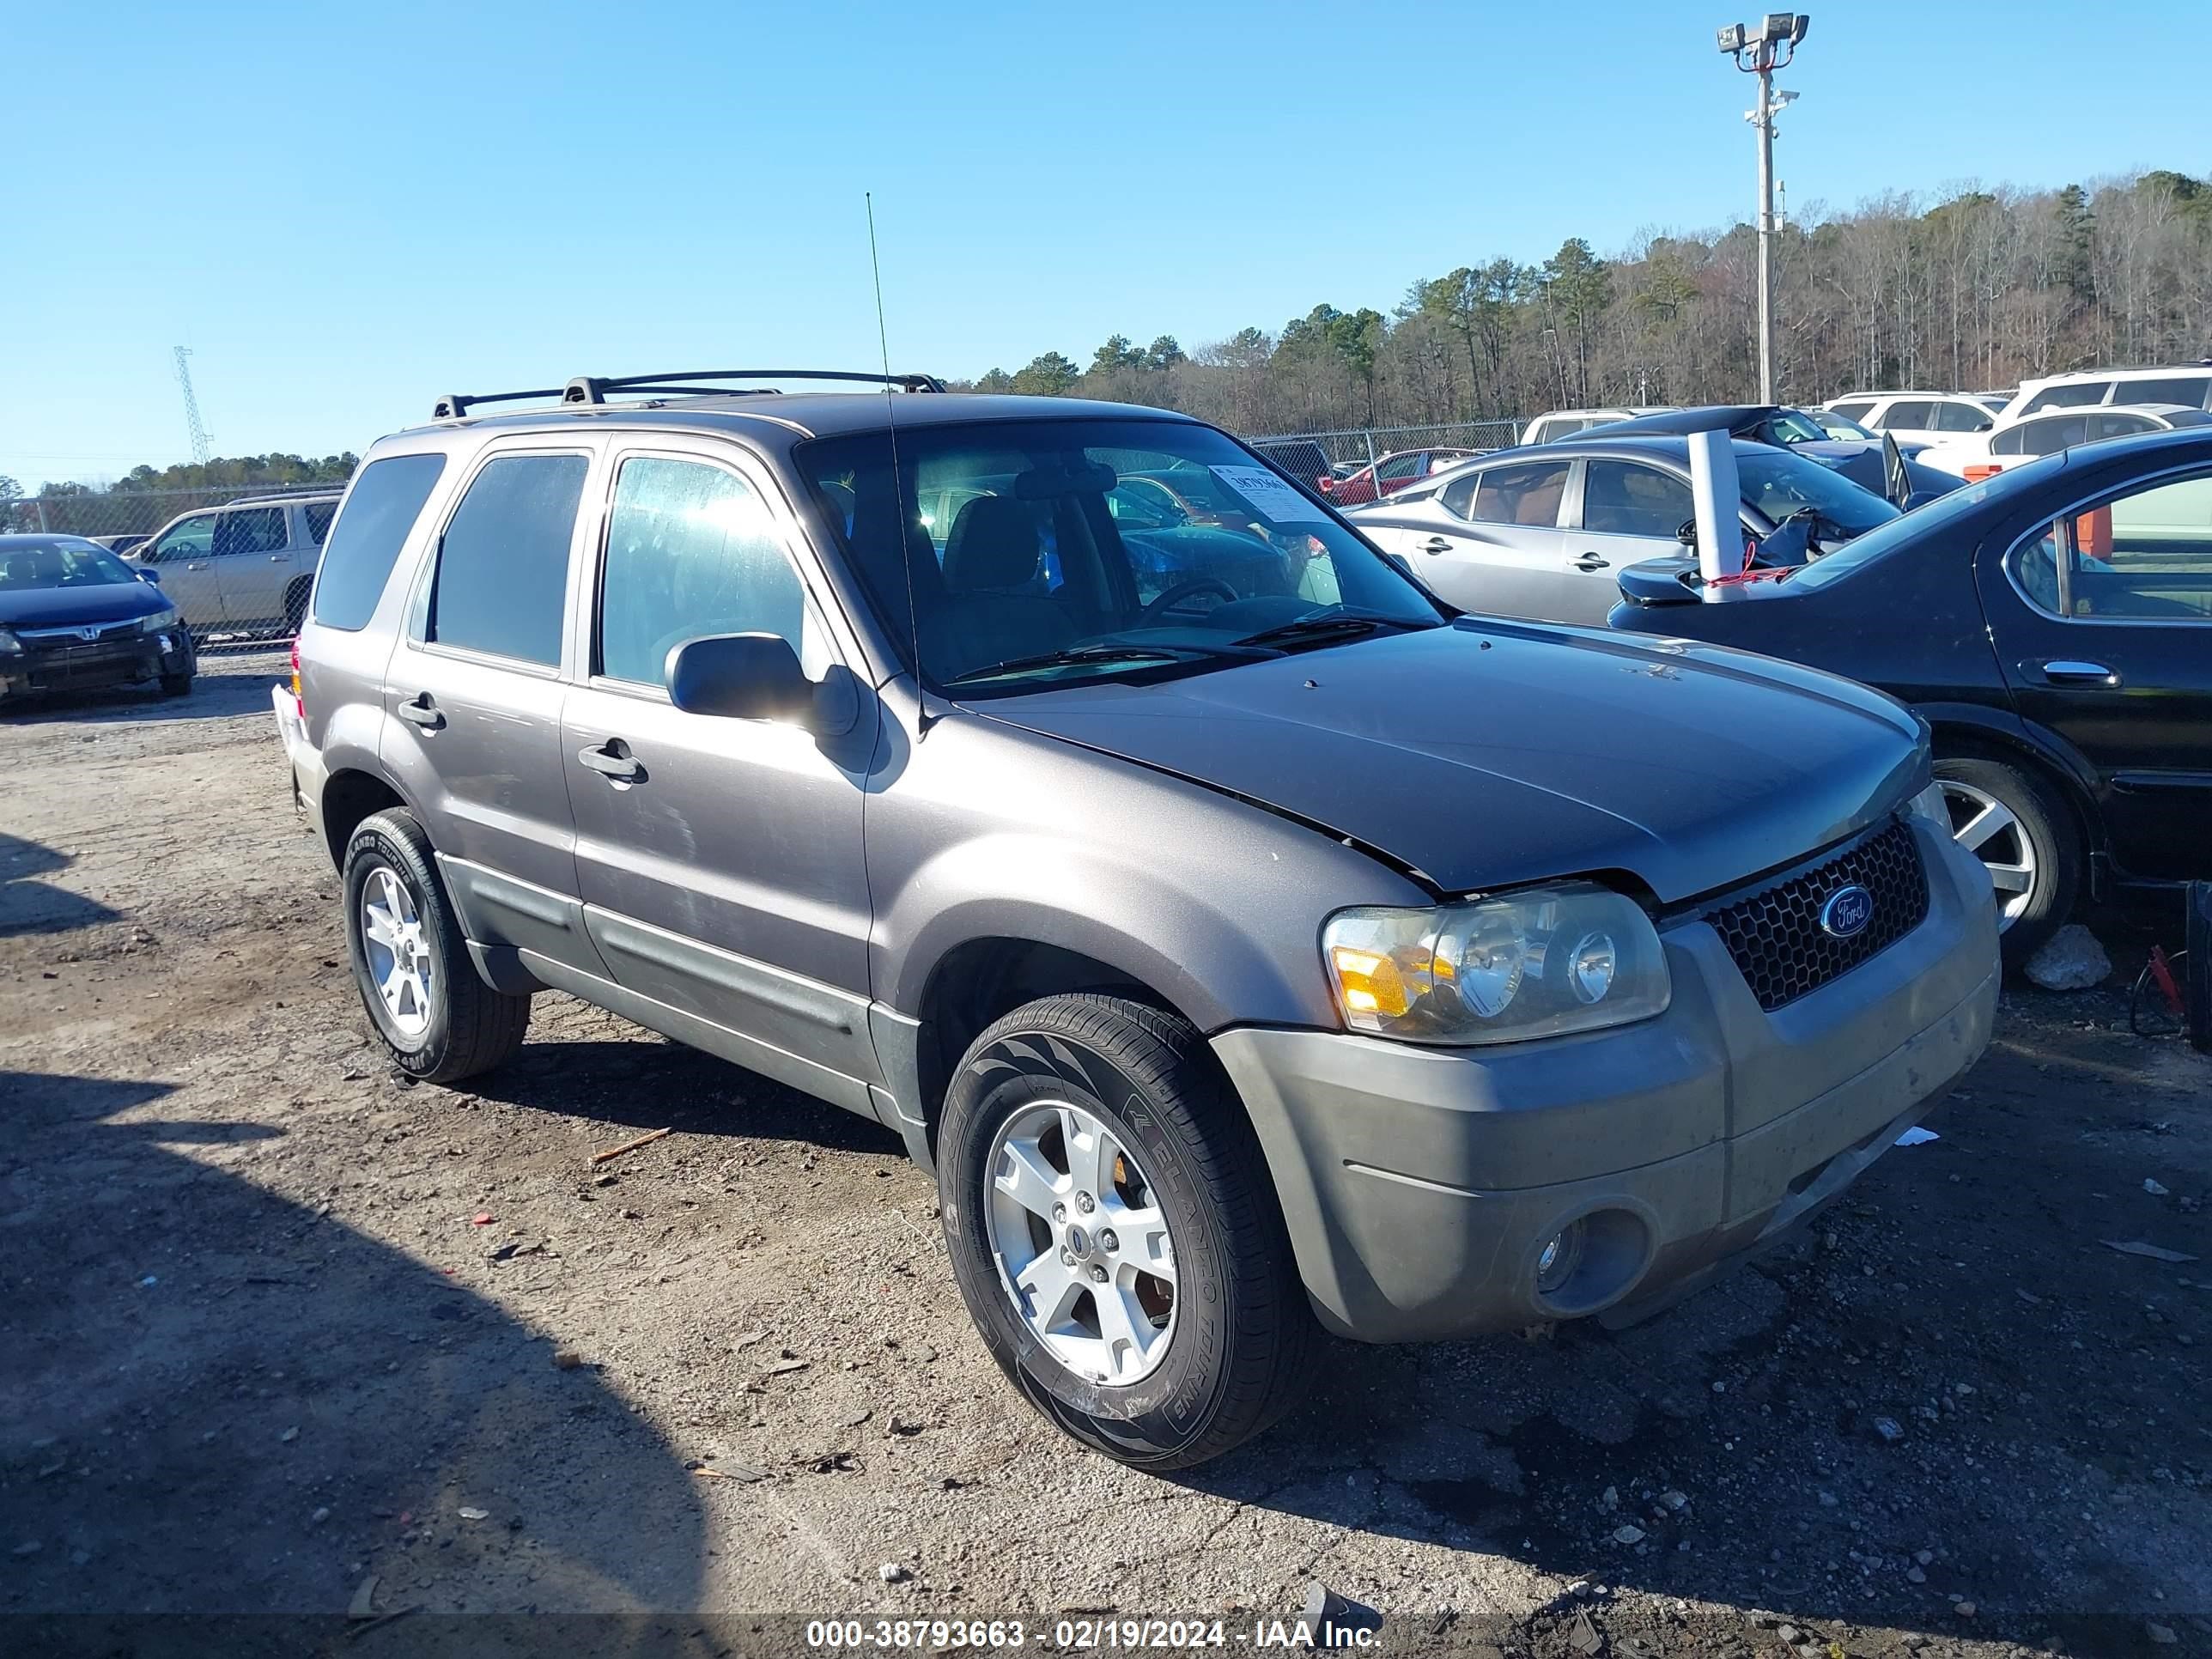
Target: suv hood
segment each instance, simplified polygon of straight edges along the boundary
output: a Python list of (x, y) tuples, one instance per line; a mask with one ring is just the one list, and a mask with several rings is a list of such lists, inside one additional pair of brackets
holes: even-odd
[(1453, 625), (1306, 652), (1146, 686), (1099, 683), (968, 705), (972, 711), (1247, 798), (1376, 849), (1448, 894), (1580, 873), (1628, 872), (1668, 904), (1727, 887), (1798, 859), (1892, 812), (1924, 780), (1927, 764), (1917, 719), (1887, 697), (1843, 679), (1757, 656), (1682, 641), (1639, 642), (1601, 632), (1463, 619)]

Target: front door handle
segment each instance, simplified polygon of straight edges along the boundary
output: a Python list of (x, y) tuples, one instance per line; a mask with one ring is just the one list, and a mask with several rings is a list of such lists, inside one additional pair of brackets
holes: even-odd
[(188, 570), (204, 570), (210, 568), (206, 562), (188, 562), (184, 568)]
[(2041, 663), (2036, 668), (2044, 679), (2053, 684), (2118, 686), (2120, 675), (2104, 664), (2078, 659), (2055, 659)]
[(398, 704), (395, 711), (400, 718), (423, 728), (434, 731), (446, 725), (446, 717), (435, 706), (430, 694), (426, 691), (410, 700), (404, 701)]
[(1450, 550), (1452, 544), (1450, 541), (1440, 536), (1434, 536), (1418, 544), (1419, 550), (1432, 555), (1443, 554)]
[(617, 782), (637, 782), (645, 779), (645, 769), (619, 738), (611, 738), (602, 745), (586, 746), (578, 751), (578, 759), (582, 765)]
[(290, 556), (287, 553), (270, 554), (269, 558), (270, 562), (284, 562)]
[(1609, 561), (1595, 552), (1587, 552), (1573, 562), (1577, 569), (1586, 572), (1594, 572), (1609, 568)]

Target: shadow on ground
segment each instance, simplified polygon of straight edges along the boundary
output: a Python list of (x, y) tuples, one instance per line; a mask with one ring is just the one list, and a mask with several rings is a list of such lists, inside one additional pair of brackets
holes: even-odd
[[(426, 1556), (467, 1606), (541, 1610), (683, 1607), (696, 1604), (706, 1538), (695, 1483), (660, 1436), (590, 1369), (556, 1369), (549, 1343), (439, 1271), (209, 1161), (282, 1137), (270, 1126), (137, 1117), (169, 1092), (165, 1085), (0, 1071), (0, 1269), (9, 1362), (0, 1369), (0, 1525), (9, 1555), (0, 1572), (1, 1634), (34, 1614), (343, 1613), (367, 1570), (384, 1574), (379, 1610), (409, 1605), (410, 1562)], [(65, 1620), (42, 1638), (66, 1644), (92, 1632)]]
[(118, 919), (116, 913), (100, 902), (51, 885), (40, 878), (64, 870), (72, 860), (69, 855), (40, 842), (0, 831), (0, 939), (37, 934), (55, 934)]

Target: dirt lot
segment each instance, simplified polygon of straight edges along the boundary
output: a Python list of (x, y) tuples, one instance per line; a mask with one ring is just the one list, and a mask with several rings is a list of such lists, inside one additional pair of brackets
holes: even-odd
[[(1647, 1327), (1417, 1350), (1328, 1349), (1308, 1406), (1256, 1447), (1176, 1480), (1137, 1475), (1079, 1449), (1034, 1419), (990, 1366), (950, 1283), (928, 1184), (884, 1132), (562, 998), (545, 996), (521, 1060), (469, 1092), (404, 1087), (373, 1054), (344, 964), (331, 869), (291, 811), (265, 692), (277, 658), (212, 659), (187, 702), (123, 696), (0, 715), (0, 1650), (416, 1652), (754, 1651), (802, 1643), (803, 1626), (753, 1615), (1025, 1618), (1032, 1642), (1062, 1613), (1221, 1617), (1228, 1647), (1300, 1607), (1316, 1579), (1383, 1613), (1385, 1650), (1524, 1653), (2177, 1653), (2211, 1647), (2212, 1059), (2126, 1034), (2124, 995), (2008, 996), (1994, 1049), (1932, 1120), (1943, 1138), (1887, 1158), (1814, 1235)], [(82, 1615), (272, 1613), (322, 1621), (102, 1623)], [(2176, 1263), (2117, 1253), (2100, 1241), (2142, 1241), (2202, 1259)], [(675, 1133), (597, 1168), (589, 1155), (665, 1125)], [(586, 1612), (636, 1615), (591, 1622), (447, 1617)]]

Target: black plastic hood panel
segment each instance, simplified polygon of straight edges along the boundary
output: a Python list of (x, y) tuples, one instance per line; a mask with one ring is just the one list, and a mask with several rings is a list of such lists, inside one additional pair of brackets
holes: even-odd
[(1368, 640), (1146, 686), (1102, 683), (976, 703), (974, 711), (1249, 798), (1383, 852), (1449, 894), (1583, 872), (1627, 872), (1670, 905), (1788, 863), (1893, 811), (1926, 773), (1917, 720), (1892, 700), (1839, 678), (1723, 647), (1468, 618), (1454, 626)]

